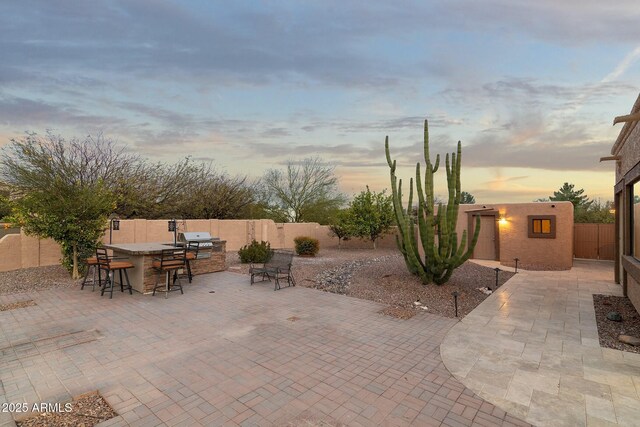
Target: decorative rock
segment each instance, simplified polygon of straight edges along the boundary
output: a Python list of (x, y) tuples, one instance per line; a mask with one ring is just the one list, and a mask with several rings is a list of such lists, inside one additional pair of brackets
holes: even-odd
[(640, 338), (627, 335), (620, 335), (618, 338), (620, 342), (634, 346), (640, 346)]
[(622, 317), (619, 312), (613, 311), (608, 313), (607, 314), (606, 316), (608, 320), (609, 320), (617, 322), (621, 322), (622, 321)]
[(356, 260), (325, 271), (316, 276), (314, 288), (338, 294), (348, 294), (353, 273), (364, 266), (390, 258), (390, 256), (384, 256), (371, 259)]

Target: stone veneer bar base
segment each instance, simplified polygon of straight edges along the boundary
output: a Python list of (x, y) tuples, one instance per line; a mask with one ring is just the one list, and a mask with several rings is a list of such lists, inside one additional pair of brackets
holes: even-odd
[[(216, 272), (224, 271), (226, 267), (226, 255), (225, 242), (214, 242), (214, 247), (210, 258), (199, 259), (190, 261), (192, 275), (194, 276)], [(165, 274), (159, 272), (152, 267), (153, 260), (158, 256), (145, 256), (143, 269), (144, 273), (144, 289), (143, 293), (147, 294), (152, 292), (157, 283), (165, 283), (166, 278)], [(186, 275), (186, 270), (182, 273), (186, 276), (181, 279), (183, 285), (189, 285)]]

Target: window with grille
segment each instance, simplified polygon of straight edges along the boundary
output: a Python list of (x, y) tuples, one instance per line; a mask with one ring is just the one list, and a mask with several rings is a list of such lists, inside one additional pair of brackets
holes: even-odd
[(532, 215), (528, 217), (528, 238), (556, 238), (556, 217), (553, 215)]

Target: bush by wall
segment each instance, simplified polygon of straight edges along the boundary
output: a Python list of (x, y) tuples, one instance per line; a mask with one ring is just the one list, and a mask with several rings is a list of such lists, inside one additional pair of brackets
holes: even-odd
[(299, 236), (294, 239), (296, 254), (303, 256), (314, 256), (318, 253), (319, 249), (319, 243), (318, 239), (313, 238), (306, 236)]
[(269, 242), (262, 241), (260, 242), (253, 240), (250, 244), (244, 246), (238, 250), (238, 254), (242, 263), (265, 263), (270, 259), (272, 254)]

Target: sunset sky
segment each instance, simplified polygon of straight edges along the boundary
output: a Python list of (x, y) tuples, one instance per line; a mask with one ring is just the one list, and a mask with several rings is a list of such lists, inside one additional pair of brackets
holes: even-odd
[[(567, 180), (593, 198), (612, 199), (613, 163), (597, 161), (608, 154), (622, 125), (612, 126), (614, 116), (628, 114), (640, 90), (640, 8), (636, 1), (551, 0), (341, 1), (184, 1), (146, 0), (98, 1), (3, 0), (0, 4), (0, 146), (30, 130), (43, 134), (49, 129), (66, 137), (102, 134), (153, 160), (171, 161), (187, 156), (213, 162), (219, 170), (255, 177), (290, 160), (317, 155), (335, 165), (344, 193), (353, 194), (368, 185), (376, 191), (389, 186), (388, 168), (384, 159), (384, 137), (389, 134), (393, 157), (398, 158), (402, 176), (409, 178), (421, 156), (423, 119), (429, 118), (433, 153), (452, 152), (458, 139), (463, 143), (463, 189), (475, 195), (478, 202), (527, 202), (550, 195)], [(444, 177), (441, 171), (437, 193), (444, 194)]]

